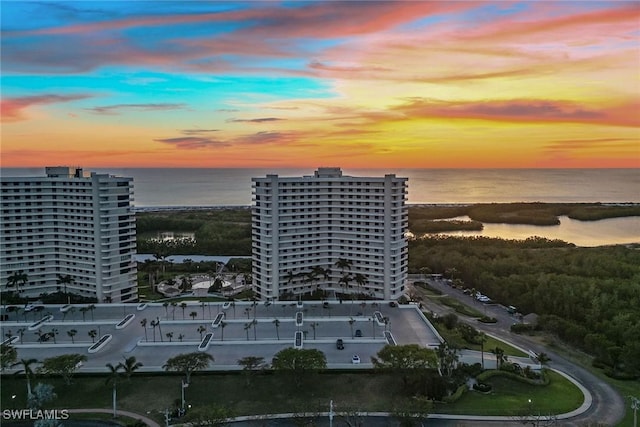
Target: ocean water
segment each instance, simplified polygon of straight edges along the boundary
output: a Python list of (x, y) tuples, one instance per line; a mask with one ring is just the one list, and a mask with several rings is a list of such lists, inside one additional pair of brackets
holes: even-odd
[[(355, 176), (382, 176), (387, 173), (394, 173), (398, 176), (408, 178), (408, 203), (413, 204), (452, 204), (526, 202), (575, 202), (640, 203), (640, 169), (343, 169), (343, 174)], [(185, 168), (171, 169), (149, 168), (123, 168), (87, 169), (98, 172), (130, 177), (134, 178), (134, 206), (139, 207), (215, 206), (251, 205), (251, 178), (274, 173), (284, 176), (312, 175), (315, 169), (217, 169)], [(3, 176), (33, 176), (44, 175), (44, 168), (2, 168), (0, 172)]]
[[(410, 204), (456, 204), (526, 202), (569, 202), (640, 203), (640, 169), (431, 169), (343, 169), (344, 175), (361, 176), (382, 176), (387, 173), (409, 178), (408, 200)], [(251, 178), (274, 173), (284, 176), (313, 175), (314, 169), (149, 169), (142, 168), (128, 169), (122, 168), (88, 169), (99, 172), (134, 178), (134, 205), (139, 208), (195, 206), (247, 206), (251, 204)], [(547, 227), (505, 224), (486, 224), (482, 232), (462, 232), (449, 234), (476, 235), (514, 239), (524, 239), (530, 236), (537, 236), (568, 241), (579, 246), (594, 246), (640, 242), (640, 217), (617, 218), (591, 222), (576, 221), (563, 217), (559, 226)], [(44, 168), (31, 168), (11, 169), (0, 169), (1, 176), (44, 176)]]

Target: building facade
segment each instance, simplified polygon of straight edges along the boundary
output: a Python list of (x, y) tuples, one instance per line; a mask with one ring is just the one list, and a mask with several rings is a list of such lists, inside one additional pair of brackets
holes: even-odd
[[(136, 236), (135, 217), (132, 209), (133, 191), (133, 179), (95, 173), (85, 173), (81, 168), (59, 167), (46, 167), (46, 177), (1, 177), (0, 272), (0, 291), (18, 291), (21, 295), (33, 297), (66, 288), (67, 292), (87, 297), (96, 297), (99, 302), (137, 302), (137, 270), (134, 256), (136, 249)], [(60, 278), (68, 276), (72, 279), (69, 283), (60, 284)]]
[(343, 175), (340, 168), (319, 168), (313, 176), (293, 177), (281, 177), (274, 175), (252, 179), (252, 271), (255, 290), (262, 300), (276, 300), (321, 290), (345, 294), (359, 294), (382, 299), (397, 299), (403, 293), (408, 271), (408, 252), (406, 234), (408, 224), (407, 197), (407, 179), (390, 174), (383, 177), (355, 177)]

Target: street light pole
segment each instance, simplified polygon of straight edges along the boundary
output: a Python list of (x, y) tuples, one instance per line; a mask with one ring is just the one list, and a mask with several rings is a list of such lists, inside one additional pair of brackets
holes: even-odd
[(330, 403), (329, 420), (329, 427), (332, 427), (333, 425), (333, 419), (334, 415), (333, 408), (333, 402), (331, 399)]
[(629, 396), (631, 400), (631, 409), (633, 410), (634, 420), (633, 427), (637, 427), (637, 412), (639, 408), (640, 410), (640, 399), (637, 398), (633, 396)]

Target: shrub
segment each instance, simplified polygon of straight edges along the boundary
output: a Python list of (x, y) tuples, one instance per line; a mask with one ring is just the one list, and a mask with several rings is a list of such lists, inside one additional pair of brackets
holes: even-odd
[(492, 317), (486, 316), (482, 316), (481, 318), (477, 319), (479, 322), (486, 323), (496, 323), (497, 321), (497, 319)]
[(492, 390), (492, 386), (488, 384), (482, 383), (477, 383), (473, 385), (473, 389), (482, 393), (488, 393)]
[(454, 403), (464, 395), (468, 389), (467, 384), (463, 384), (458, 387), (454, 393), (448, 396), (446, 396), (441, 400), (446, 403)]

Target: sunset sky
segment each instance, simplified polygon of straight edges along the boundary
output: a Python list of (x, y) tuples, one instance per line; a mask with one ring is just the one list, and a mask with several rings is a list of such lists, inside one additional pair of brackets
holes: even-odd
[(349, 167), (467, 168), (640, 167), (640, 1), (502, 1), (453, 1), (292, 1), (226, 2), (182, 1), (38, 2), (2, 1), (1, 75), (1, 167), (41, 166), (63, 164), (100, 167), (315, 167), (320, 165)]

